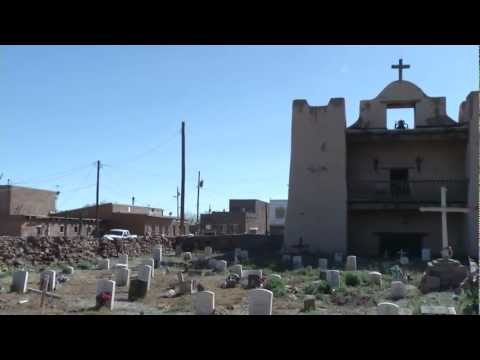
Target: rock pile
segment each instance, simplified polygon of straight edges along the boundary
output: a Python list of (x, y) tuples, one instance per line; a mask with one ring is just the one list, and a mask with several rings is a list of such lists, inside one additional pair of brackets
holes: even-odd
[(140, 237), (136, 240), (125, 241), (122, 245), (114, 242), (108, 242), (91, 238), (76, 238), (74, 239), (58, 237), (45, 237), (39, 238), (31, 237), (27, 238), (0, 236), (0, 265), (8, 267), (22, 267), (26, 265), (38, 266), (39, 265), (48, 265), (55, 262), (73, 264), (83, 261), (92, 261), (99, 257), (113, 257), (123, 253), (133, 257), (147, 255), (151, 253), (153, 247), (161, 242), (161, 239)]

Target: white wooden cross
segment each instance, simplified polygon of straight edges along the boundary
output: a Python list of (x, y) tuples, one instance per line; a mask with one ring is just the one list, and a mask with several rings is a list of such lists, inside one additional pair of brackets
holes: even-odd
[(470, 209), (464, 208), (460, 208), (450, 207), (452, 208), (447, 207), (446, 199), (447, 187), (441, 187), (441, 207), (420, 207), (420, 212), (440, 212), (442, 216), (442, 257), (449, 257), (448, 252), (448, 241), (447, 218), (447, 213), (468, 213)]

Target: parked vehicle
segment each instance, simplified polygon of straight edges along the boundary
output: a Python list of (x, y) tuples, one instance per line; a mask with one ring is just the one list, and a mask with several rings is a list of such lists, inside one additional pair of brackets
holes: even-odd
[(137, 235), (131, 234), (130, 234), (129, 230), (119, 229), (111, 229), (110, 231), (103, 236), (103, 239), (110, 241), (119, 240), (133, 240), (137, 239)]

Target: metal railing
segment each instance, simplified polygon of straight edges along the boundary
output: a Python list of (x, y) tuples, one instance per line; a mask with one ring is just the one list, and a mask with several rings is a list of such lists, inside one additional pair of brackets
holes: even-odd
[(360, 203), (364, 202), (373, 203), (377, 202), (384, 203), (392, 202), (397, 203), (440, 203), (441, 194), (440, 190), (443, 185), (448, 189), (447, 196), (447, 203), (463, 203), (467, 201), (468, 180), (464, 179), (460, 180), (431, 180), (397, 181), (353, 180), (348, 182), (348, 201), (352, 203)]

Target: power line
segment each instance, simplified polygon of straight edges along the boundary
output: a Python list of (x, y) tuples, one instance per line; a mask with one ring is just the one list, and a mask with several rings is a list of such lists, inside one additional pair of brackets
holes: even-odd
[(77, 167), (64, 171), (50, 174), (50, 175), (43, 176), (39, 178), (31, 179), (20, 181), (12, 182), (12, 185), (29, 184), (36, 182), (36, 183), (41, 182), (52, 180), (56, 180), (59, 179), (64, 178), (72, 174), (91, 166), (91, 163), (87, 164), (89, 165), (84, 165)]

